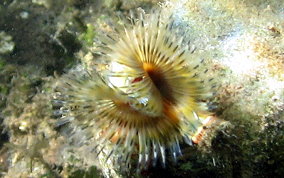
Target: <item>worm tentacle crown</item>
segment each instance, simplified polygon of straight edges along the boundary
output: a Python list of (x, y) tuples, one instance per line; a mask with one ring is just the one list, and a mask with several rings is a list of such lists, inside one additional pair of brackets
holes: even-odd
[(206, 86), (210, 86), (210, 81), (203, 77), (209, 69), (202, 67), (205, 61), (196, 56), (186, 37), (180, 36), (180, 32), (176, 26), (173, 15), (162, 19), (161, 12), (150, 15), (146, 15), (141, 12), (138, 19), (132, 17), (129, 24), (118, 30), (116, 35), (108, 35), (103, 39), (101, 47), (96, 51), (102, 55), (99, 60), (107, 64), (107, 68), (103, 71), (98, 69), (67, 75), (58, 87), (58, 95), (55, 100), (61, 106), (59, 110), (61, 115), (57, 125), (62, 125), (69, 122), (73, 130), (70, 140), (80, 136), (81, 142), (76, 144), (85, 144), (90, 146), (98, 156), (106, 144), (113, 145), (108, 157), (115, 153), (128, 163), (134, 155), (138, 155), (138, 164), (143, 167), (150, 161), (154, 164), (159, 157), (164, 165), (166, 158), (166, 149), (175, 158), (181, 154), (180, 141), (184, 140), (187, 144), (191, 144), (192, 138), (199, 128), (206, 122), (207, 110), (202, 101), (210, 95)]

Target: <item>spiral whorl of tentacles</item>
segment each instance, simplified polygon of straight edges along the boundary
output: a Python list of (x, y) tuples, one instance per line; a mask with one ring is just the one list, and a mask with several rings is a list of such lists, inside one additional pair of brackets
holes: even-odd
[(212, 86), (209, 79), (204, 79), (207, 71), (204, 60), (197, 58), (187, 38), (182, 36), (175, 22), (173, 16), (161, 19), (161, 12), (150, 15), (139, 13), (139, 17), (130, 17), (130, 23), (117, 30), (115, 34), (110, 34), (101, 39), (101, 45), (97, 51), (102, 56), (96, 61), (106, 64), (106, 69), (95, 68), (91, 71), (75, 74), (70, 74), (62, 79), (54, 102), (61, 105), (58, 111), (61, 115), (58, 125), (70, 123), (73, 128), (70, 139), (74, 133), (81, 136), (81, 144), (87, 144), (92, 145), (94, 153), (99, 154), (104, 148), (105, 144), (113, 145), (109, 156), (116, 152), (127, 164), (133, 156), (138, 158), (139, 165), (143, 167), (150, 162), (155, 163), (158, 157), (164, 165), (166, 158), (166, 153), (170, 153), (175, 158), (181, 154), (179, 141), (184, 141), (190, 144), (199, 127), (203, 125), (208, 114), (204, 101), (210, 94), (207, 88)]

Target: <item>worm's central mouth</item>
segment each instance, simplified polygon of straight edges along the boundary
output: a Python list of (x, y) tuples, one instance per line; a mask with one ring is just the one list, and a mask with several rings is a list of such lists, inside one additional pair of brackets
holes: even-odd
[(175, 103), (174, 98), (172, 95), (172, 90), (170, 86), (165, 77), (165, 76), (160, 68), (154, 64), (150, 63), (143, 63), (143, 68), (146, 73), (147, 77), (149, 77), (163, 98), (167, 101), (173, 103)]

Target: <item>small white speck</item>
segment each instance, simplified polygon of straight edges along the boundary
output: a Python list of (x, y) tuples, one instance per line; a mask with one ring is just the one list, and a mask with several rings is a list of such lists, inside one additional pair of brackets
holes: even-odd
[(20, 17), (23, 19), (27, 19), (29, 17), (29, 13), (25, 11), (24, 11), (20, 13)]

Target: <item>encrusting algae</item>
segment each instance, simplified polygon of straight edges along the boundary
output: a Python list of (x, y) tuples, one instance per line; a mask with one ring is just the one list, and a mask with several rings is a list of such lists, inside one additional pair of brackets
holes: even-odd
[(61, 117), (56, 125), (61, 126), (68, 124), (71, 129), (68, 133), (70, 144), (81, 145), (87, 145), (94, 157), (99, 155), (104, 149), (106, 145), (111, 145), (112, 150), (108, 154), (106, 161), (113, 155), (119, 155), (113, 159), (117, 161), (122, 160), (129, 166), (132, 158), (138, 158), (138, 168), (146, 168), (151, 164), (155, 165), (158, 159), (165, 166), (167, 152), (176, 160), (177, 156), (181, 155), (180, 142), (184, 142), (190, 145), (200, 142), (204, 131), (203, 127), (210, 125), (216, 118), (207, 110), (206, 99), (212, 95), (210, 91), (214, 86), (212, 79), (206, 77), (208, 70), (206, 66), (206, 59), (200, 59), (194, 55), (195, 49), (188, 38), (184, 36), (182, 30), (178, 28), (173, 16), (168, 16), (160, 12), (146, 14), (142, 11), (132, 16), (126, 26), (113, 28), (116, 33), (105, 35), (101, 40), (101, 44), (94, 53), (99, 54), (99, 59), (94, 59), (96, 64), (91, 70), (75, 69), (71, 74), (67, 74), (58, 84), (54, 104), (56, 109), (55, 114)]

